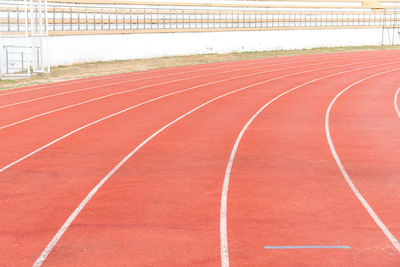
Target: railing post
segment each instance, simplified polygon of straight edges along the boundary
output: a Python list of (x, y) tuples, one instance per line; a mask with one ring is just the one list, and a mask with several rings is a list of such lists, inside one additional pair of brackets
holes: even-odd
[(21, 67), (22, 71), (24, 68), (24, 55), (22, 50), (21, 52)]
[(9, 67), (8, 60), (9, 62), (8, 57), (8, 47), (5, 47), (5, 52), (6, 66), (6, 73), (9, 73)]
[(385, 25), (385, 21), (384, 21), (386, 13), (386, 9), (384, 9), (382, 21), (382, 37), (381, 44), (383, 47), (384, 43), (384, 37)]

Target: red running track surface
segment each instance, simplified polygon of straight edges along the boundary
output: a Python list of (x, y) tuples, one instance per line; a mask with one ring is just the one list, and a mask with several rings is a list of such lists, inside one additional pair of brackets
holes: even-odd
[[(400, 236), (400, 160), (400, 118), (394, 106), (395, 96), (400, 86), (400, 51), (392, 50), (272, 58), (196, 65), (108, 76), (0, 91), (0, 266), (122, 266), (400, 266), (400, 252), (395, 243)], [(327, 114), (329, 118), (329, 131), (336, 152), (356, 188), (390, 234), (384, 231), (350, 187), (333, 156), (325, 126)], [(351, 248), (264, 249), (264, 246), (347, 246)], [(227, 193), (226, 216), (221, 211), (221, 196)], [(227, 165), (235, 145), (234, 155), (227, 181)], [(327, 109), (338, 94), (348, 87), (337, 99), (328, 114)], [(225, 237), (227, 246), (221, 251)], [(225, 217), (227, 228), (221, 223)]]

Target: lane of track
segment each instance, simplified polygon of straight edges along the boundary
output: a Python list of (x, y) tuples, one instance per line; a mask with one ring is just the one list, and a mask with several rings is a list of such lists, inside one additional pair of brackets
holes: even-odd
[[(247, 131), (241, 143), (233, 165), (228, 198), (228, 224), (229, 258), (233, 265), (248, 265), (295, 266), (303, 265), (320, 266), (396, 266), (400, 261), (400, 255), (371, 219), (349, 189), (331, 157), (324, 130), (325, 110), (334, 96), (349, 84), (376, 73), (393, 68), (388, 66), (361, 73), (356, 73), (343, 77), (332, 78), (313, 84), (284, 96), (261, 112)], [(263, 246), (306, 246), (308, 245), (346, 245), (352, 248), (348, 250), (288, 249), (266, 250)]]
[[(58, 221), (62, 221), (66, 214), (65, 210), (71, 210), (74, 199), (79, 203), (79, 197), (82, 197), (99, 174), (106, 171), (109, 167), (116, 163), (116, 159), (120, 158), (126, 149), (125, 144), (130, 147), (164, 122), (176, 117), (179, 113), (211, 97), (212, 94), (221, 93), (218, 87), (208, 89), (215, 92), (196, 91), (190, 94), (178, 95), (169, 101), (143, 107), (138, 111), (116, 118), (106, 123), (89, 130), (91, 133), (85, 131), (85, 135), (74, 138), (66, 143), (56, 147), (50, 151), (46, 151), (34, 159), (22, 163), (18, 170), (14, 169), (15, 173), (6, 173), (8, 181), (2, 180), (4, 190), (1, 194), (13, 198), (8, 201), (7, 208), (25, 210), (19, 214), (14, 214), (10, 221), (14, 222), (14, 218), (25, 214), (29, 221), (18, 222), (13, 227), (21, 226), (26, 231), (25, 239), (33, 242), (29, 244), (19, 244), (19, 248), (10, 250), (11, 257), (23, 255), (30, 252), (24, 251), (24, 246), (37, 250), (41, 241), (43, 232), (51, 232), (48, 225), (54, 225), (49, 222), (56, 219), (51, 216), (59, 216)], [(43, 212), (44, 203), (52, 203), (61, 198), (70, 203), (63, 203), (55, 209), (51, 206)], [(288, 82), (295, 82), (306, 77), (300, 76), (295, 79), (284, 79)], [(19, 250), (22, 254), (12, 255), (12, 250)], [(22, 177), (25, 181), (16, 181), (15, 177)], [(31, 200), (26, 207), (21, 207), (27, 200)], [(7, 232), (7, 228), (2, 228), (4, 232), (9, 233), (12, 237), (12, 231)], [(133, 128), (135, 129), (134, 133), (125, 131)], [(78, 151), (69, 149), (73, 147), (82, 149)], [(29, 257), (25, 258), (21, 256), (21, 260), (29, 261)], [(39, 229), (37, 233), (27, 229)], [(80, 196), (73, 196), (77, 190)], [(85, 182), (87, 188), (81, 188)], [(171, 104), (176, 110), (171, 111)], [(122, 144), (116, 144), (117, 139)], [(82, 182), (82, 177), (88, 180)], [(38, 216), (29, 216), (36, 213)], [(33, 176), (31, 170), (35, 170)], [(30, 173), (30, 177), (24, 177)], [(155, 123), (152, 125), (143, 125)], [(19, 238), (14, 236), (15, 240)]]
[[(400, 254), (400, 244), (396, 236), (400, 238), (400, 232), (398, 228), (399, 212), (398, 204), (400, 200), (399, 190), (400, 186), (398, 170), (400, 166), (398, 159), (400, 158), (400, 123), (392, 107), (393, 94), (400, 83), (400, 68), (392, 71), (379, 73), (360, 82), (343, 89), (332, 101), (326, 114), (326, 129), (329, 142), (333, 154), (343, 175), (354, 193), (366, 209), (372, 218), (381, 229)], [(349, 105), (355, 110), (349, 112)]]
[[(264, 104), (250, 119), (244, 126), (240, 132), (234, 144), (227, 166), (225, 173), (221, 196), (220, 222), (221, 258), (221, 266), (229, 266), (228, 238), (227, 233), (227, 204), (229, 184), (231, 174), (237, 151), (239, 147), (241, 141), (246, 131), (257, 117), (270, 105), (277, 101), (282, 97), (292, 92), (310, 84), (316, 82), (339, 75), (344, 73), (341, 72), (318, 78), (292, 88), (278, 95), (274, 98)], [(281, 248), (279, 249), (286, 248), (298, 247), (301, 248), (310, 247), (312, 248), (321, 246), (318, 245), (314, 246), (275, 246)], [(266, 246), (266, 247), (270, 248), (274, 248), (274, 246)], [(335, 246), (338, 247), (344, 247), (349, 248), (348, 246)], [(346, 73), (349, 71), (343, 72)]]

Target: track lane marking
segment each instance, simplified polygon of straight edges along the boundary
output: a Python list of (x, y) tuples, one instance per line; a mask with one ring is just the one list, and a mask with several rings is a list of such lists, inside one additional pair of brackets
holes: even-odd
[(329, 124), (330, 114), (333, 106), (336, 101), (340, 96), (351, 88), (355, 85), (359, 84), (371, 78), (388, 73), (400, 70), (400, 68), (396, 68), (391, 70), (378, 73), (364, 78), (348, 86), (335, 96), (329, 105), (326, 112), (325, 119), (325, 130), (328, 143), (332, 154), (343, 176), (351, 189), (355, 195), (364, 207), (374, 221), (381, 230), (392, 244), (395, 249), (400, 253), (400, 243), (383, 222), (376, 213), (359, 191), (348, 174), (340, 158), (337, 153), (331, 137), (330, 129)]
[[(132, 92), (152, 87), (171, 83), (184, 80), (188, 80), (197, 78), (210, 76), (217, 75), (223, 73), (228, 73), (243, 70), (249, 70), (254, 69), (253, 67), (251, 68), (242, 68), (216, 73), (197, 76), (193, 77), (169, 81), (148, 85), (114, 93), (109, 94), (91, 99), (74, 104), (39, 114), (23, 119), (19, 121), (0, 126), (0, 130), (16, 125), (21, 123), (53, 113), (60, 111), (65, 110), (72, 107), (80, 106), (80, 105), (92, 102), (113, 96)], [(256, 75), (263, 73), (267, 73), (296, 68), (298, 66), (293, 66), (291, 67), (283, 68), (264, 71), (254, 73), (241, 76), (234, 77), (235, 79), (245, 77)], [(325, 62), (321, 63), (316, 63), (305, 65), (302, 67), (308, 66), (319, 65), (327, 63)], [(227, 80), (225, 79), (216, 81), (217, 82), (223, 82)], [(358, 64), (356, 62), (351, 64), (347, 64), (342, 66)], [(328, 63), (330, 63), (342, 60), (335, 60)], [(211, 83), (207, 83), (200, 86), (208, 85)], [(274, 66), (280, 66), (278, 64)], [(269, 65), (270, 67), (275, 65)], [(256, 68), (260, 67), (255, 67)]]
[(400, 87), (395, 94), (394, 99), (394, 107), (396, 112), (398, 116), (399, 118), (400, 116), (400, 110), (398, 104), (398, 97), (400, 93)]
[[(280, 94), (269, 101), (258, 110), (250, 119), (245, 125), (242, 129), (237, 138), (235, 142), (227, 165), (223, 183), (221, 197), (220, 220), (220, 233), (221, 267), (229, 267), (229, 254), (228, 247), (227, 224), (227, 200), (230, 178), (234, 161), (236, 156), (239, 145), (246, 131), (250, 125), (255, 119), (264, 109), (277, 100), (281, 97), (297, 89), (305, 86), (314, 82), (338, 75), (350, 72), (364, 69), (371, 68), (371, 67), (360, 68), (352, 70), (344, 71), (332, 74), (311, 80), (307, 82), (292, 88)], [(383, 65), (391, 65), (389, 64), (380, 64)], [(395, 62), (390, 64), (396, 64)]]
[[(299, 74), (305, 72), (300, 72), (286, 75), (278, 77), (261, 82), (246, 86), (221, 95), (203, 103), (195, 108), (182, 115), (176, 119), (165, 125), (151, 135), (141, 143), (133, 150), (127, 155), (105, 176), (99, 182), (88, 194), (78, 206), (67, 219), (51, 240), (49, 243), (36, 260), (33, 265), (35, 267), (41, 266), (55, 246), (72, 223), (79, 214), (96, 193), (102, 186), (106, 182), (111, 178), (113, 174), (117, 172), (123, 165), (127, 161), (138, 151), (147, 143), (159, 134), (172, 125), (181, 120), (192, 113), (213, 102), (226, 96), (260, 85), (265, 84), (271, 81), (288, 77)], [(381, 64), (365, 67), (355, 69), (347, 71), (341, 72), (344, 73), (384, 65), (396, 64), (394, 63), (387, 63), (385, 64)]]

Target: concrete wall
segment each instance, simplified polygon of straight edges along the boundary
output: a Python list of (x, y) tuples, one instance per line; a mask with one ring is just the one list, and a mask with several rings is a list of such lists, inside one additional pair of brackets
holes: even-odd
[[(62, 65), (83, 62), (159, 57), (196, 54), (240, 52), (272, 50), (300, 49), (320, 47), (368, 45), (380, 45), (382, 38), (382, 29), (338, 29), (334, 30), (305, 30), (283, 31), (263, 31), (229, 32), (183, 33), (141, 34), (101, 35), (57, 36), (49, 37), (49, 56), (51, 65)], [(399, 35), (396, 29), (395, 34), (395, 44), (400, 44)], [(393, 31), (388, 31), (385, 35), (386, 42), (388, 42), (388, 35)]]
[[(329, 30), (304, 30), (282, 31), (262, 31), (228, 32), (180, 33), (144, 34), (86, 35), (64, 36), (55, 36), (49, 37), (48, 49), (50, 66), (65, 65), (84, 62), (146, 58), (183, 55), (198, 54), (240, 52), (274, 50), (301, 49), (320, 47), (347, 46), (372, 45), (380, 45), (382, 40), (382, 29), (331, 29)], [(384, 40), (389, 44), (389, 37), (395, 36), (395, 44), (400, 44), (398, 30), (390, 30), (385, 31)], [(16, 44), (20, 42), (23, 44), (24, 38), (17, 39), (13, 38), (7, 42)], [(2, 40), (7, 43), (6, 38)]]

